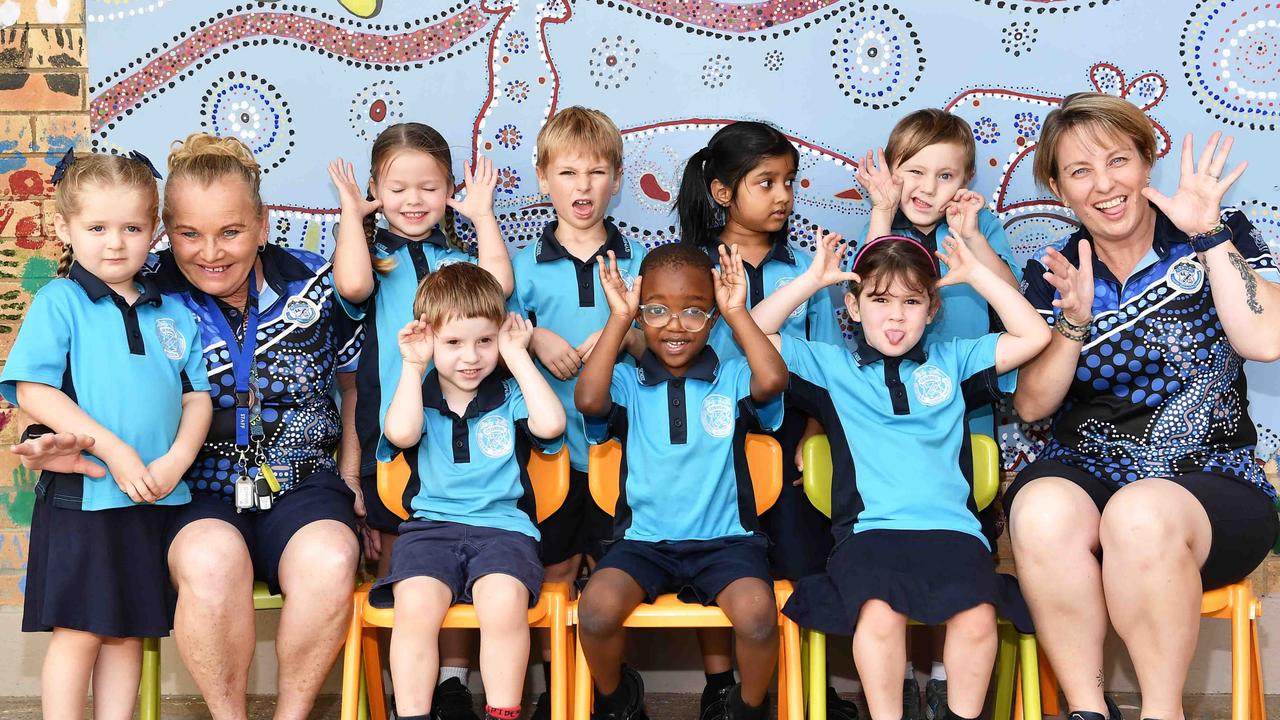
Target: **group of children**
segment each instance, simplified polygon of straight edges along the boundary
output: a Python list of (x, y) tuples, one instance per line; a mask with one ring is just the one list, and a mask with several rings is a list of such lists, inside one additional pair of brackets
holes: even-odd
[[(722, 608), (730, 620), (740, 682), (733, 680), (728, 633), (702, 634), (708, 681), (700, 719), (763, 720), (777, 657), (777, 618), (772, 578), (802, 579), (785, 612), (805, 625), (854, 636), (854, 657), (873, 719), (915, 715), (900, 694), (907, 618), (946, 625), (945, 701), (928, 706), (930, 718), (977, 718), (996, 651), (995, 607), (1004, 597), (974, 505), (963, 451), (972, 419), (1049, 340), (1049, 329), (1019, 293), (1008, 241), (981, 197), (965, 188), (974, 173), (974, 137), (963, 119), (935, 109), (912, 113), (895, 126), (885, 150), (864, 157), (858, 176), (873, 201), (870, 222), (848, 246), (838, 234), (818, 238), (812, 259), (787, 244), (799, 154), (784, 134), (762, 122), (731, 122), (687, 161), (676, 204), (683, 238), (647, 251), (605, 218), (622, 179), (622, 138), (613, 121), (598, 111), (575, 107), (556, 112), (537, 137), (536, 175), (556, 214), (537, 241), (509, 257), (492, 207), (497, 174), (487, 158), (464, 164), (466, 195), (457, 201), (449, 145), (434, 129), (418, 123), (393, 124), (375, 139), (367, 184), (341, 159), (328, 166), (342, 205), (332, 274), (348, 315), (365, 324), (355, 411), (365, 503), (382, 557), (370, 602), (398, 608), (389, 650), (397, 713), (404, 720), (442, 715), (443, 695), (465, 693), (467, 646), (439, 629), (451, 603), (474, 602), (479, 618), (486, 718), (517, 718), (531, 643), (525, 617), (545, 580), (573, 581), (588, 564), (577, 625), (595, 687), (595, 715), (612, 720), (644, 719), (642, 678), (624, 663), (624, 621), (636, 606), (666, 592)], [(76, 328), (94, 319), (74, 307), (84, 298), (57, 280), (37, 295), (0, 387), (53, 429), (94, 435), (110, 474), (86, 483), (78, 516), (106, 507), (143, 515), (159, 498), (181, 498), (181, 470), (209, 425), (207, 382), (189, 315), (175, 312), (160, 366), (136, 368), (156, 402), (129, 408), (98, 407), (89, 392), (59, 393), (67, 358), (90, 352)], [(58, 231), (82, 268), (118, 294), (125, 317), (168, 311), (170, 302), (136, 280), (156, 224), (155, 187), (93, 178), (59, 185)], [(742, 449), (746, 432), (771, 433), (787, 456), (783, 494), (774, 509), (758, 518)], [(526, 464), (532, 449), (554, 453), (565, 443), (572, 468), (568, 498), (539, 526)], [(797, 484), (804, 440), (824, 431), (832, 442), (832, 520), (814, 511)], [(587, 486), (588, 446), (612, 438), (622, 444), (621, 490), (616, 508), (596, 508)], [(376, 465), (402, 454), (409, 468), (404, 524), (378, 501)], [(165, 416), (145, 423), (156, 446), (131, 448), (118, 437), (138, 437), (140, 407)], [(78, 227), (85, 204), (109, 203), (112, 226)], [(855, 327), (849, 352), (828, 289), (835, 284)], [(91, 155), (73, 167), (123, 166), (134, 160)], [(458, 213), (475, 229), (475, 254), (455, 231)], [(115, 521), (82, 530), (105, 537), (120, 532)], [(90, 486), (110, 497), (90, 504)]]

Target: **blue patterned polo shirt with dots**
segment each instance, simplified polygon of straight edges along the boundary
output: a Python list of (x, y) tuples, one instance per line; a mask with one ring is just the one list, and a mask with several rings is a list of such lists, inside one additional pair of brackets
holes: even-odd
[[(337, 473), (335, 453), (342, 430), (336, 396), (336, 372), (354, 372), (363, 334), (362, 326), (348, 317), (339, 303), (330, 264), (318, 255), (268, 244), (260, 255), (264, 285), (259, 294), (259, 325), (255, 353), (257, 381), (254, 389), (261, 401), (264, 436), (261, 446), (265, 461), (272, 467), (284, 494), (318, 471)], [(217, 494), (229, 503), (233, 500), (236, 462), (234, 372), (227, 346), (205, 304), (205, 294), (192, 286), (178, 270), (170, 250), (152, 258), (147, 267), (162, 291), (181, 300), (195, 315), (200, 328), (205, 363), (210, 381), (214, 413), (209, 435), (185, 478), (192, 492)], [(237, 334), (243, 326), (243, 309), (214, 302)]]
[[(1275, 501), (1276, 494), (1255, 457), (1256, 429), (1249, 415), (1244, 361), (1230, 345), (1214, 306), (1207, 271), (1186, 237), (1157, 209), (1153, 246), (1125, 282), (1116, 278), (1094, 253), (1094, 321), (1064, 403), (1053, 418), (1051, 439), (1038, 457), (1063, 462), (1119, 486), (1146, 477), (1173, 477), (1192, 472), (1216, 473), (1256, 485)], [(1234, 248), (1264, 281), (1280, 282), (1275, 262), (1260, 234), (1241, 212), (1228, 208), (1221, 217), (1231, 230)], [(1043, 279), (1044, 266), (1031, 259), (1024, 272), (1024, 295), (1050, 324), (1057, 320), (1056, 290)], [(1079, 265), (1078, 240), (1093, 241), (1083, 226), (1056, 246), (1071, 263)]]

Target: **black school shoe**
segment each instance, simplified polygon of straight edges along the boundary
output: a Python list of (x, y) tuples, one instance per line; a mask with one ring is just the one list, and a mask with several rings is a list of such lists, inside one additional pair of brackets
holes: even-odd
[(827, 689), (827, 716), (829, 720), (860, 720), (860, 712), (856, 703), (841, 697), (831, 685)]
[(726, 720), (726, 704), (728, 696), (734, 685), (716, 686), (707, 683), (702, 692), (700, 700), (699, 720)]
[(1104, 699), (1107, 709), (1107, 716), (1104, 717), (1101, 713), (1082, 711), (1073, 712), (1069, 716), (1069, 720), (1124, 720), (1123, 716), (1117, 705), (1109, 695), (1104, 695)]
[(621, 670), (619, 691), (626, 690), (626, 701), (623, 707), (612, 711), (602, 710), (598, 691), (596, 695), (596, 708), (591, 715), (591, 720), (649, 720), (644, 708), (644, 688), (642, 678), (638, 672), (631, 668), (624, 665)]
[(444, 682), (439, 684), (434, 692), (431, 714), (432, 720), (481, 720), (473, 708), (473, 700), (471, 691), (457, 678), (450, 678)]
[(752, 709), (747, 707), (741, 696), (741, 683), (730, 687), (725, 700), (725, 720), (766, 720), (769, 715), (769, 699), (767, 693), (760, 707)]
[(531, 720), (550, 720), (551, 716), (551, 710), (549, 696), (549, 692), (542, 692), (537, 698)]
[(923, 716), (921, 709), (921, 696), (918, 681), (914, 678), (904, 680), (903, 687), (903, 720), (922, 720)]

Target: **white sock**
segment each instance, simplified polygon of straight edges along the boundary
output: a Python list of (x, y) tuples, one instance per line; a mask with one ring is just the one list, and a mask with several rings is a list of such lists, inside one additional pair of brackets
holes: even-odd
[(469, 672), (469, 668), (465, 667), (442, 666), (439, 670), (438, 685), (443, 683), (452, 678), (457, 678), (465, 688), (467, 685)]
[(945, 682), (947, 679), (947, 674), (943, 663), (941, 662), (934, 661), (931, 668), (930, 679)]
[(905, 669), (904, 680), (911, 680), (915, 678), (914, 671), (914, 667), (912, 661), (908, 660), (906, 663)]

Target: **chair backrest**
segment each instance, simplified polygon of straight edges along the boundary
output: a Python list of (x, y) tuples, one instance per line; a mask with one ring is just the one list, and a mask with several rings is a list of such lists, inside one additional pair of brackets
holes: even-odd
[[(826, 435), (819, 434), (808, 438), (803, 449), (804, 468), (803, 481), (806, 495), (812, 504), (826, 516), (831, 517), (831, 484), (833, 471), (830, 444)], [(973, 459), (973, 486), (975, 502), (979, 510), (983, 510), (995, 499), (999, 485), (1000, 454), (998, 446), (990, 436), (979, 434), (970, 434)]]
[[(745, 452), (755, 500), (757, 514), (763, 513), (775, 503), (781, 491), (783, 458), (780, 444), (772, 437), (761, 434), (746, 434)], [(589, 450), (588, 467), (589, 487), (595, 503), (611, 515), (615, 512), (619, 491), (619, 475), (622, 456), (621, 445), (615, 439), (605, 443), (591, 446)]]
[[(535, 451), (531, 452), (527, 466), (536, 502), (536, 522), (542, 522), (562, 505), (568, 493), (570, 468), (567, 444), (554, 454), (548, 455)], [(402, 452), (390, 463), (378, 463), (377, 474), (378, 494), (384, 505), (402, 519), (408, 520), (409, 514), (403, 503), (404, 493), (410, 478), (409, 468)]]

